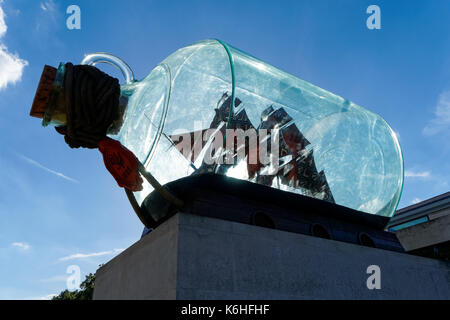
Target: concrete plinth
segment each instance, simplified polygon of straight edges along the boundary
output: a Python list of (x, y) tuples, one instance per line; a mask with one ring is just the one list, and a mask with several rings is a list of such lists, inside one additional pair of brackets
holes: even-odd
[[(99, 269), (96, 275), (94, 299), (450, 299), (450, 265), (444, 262), (410, 255), (282, 231), (222, 220), (179, 213), (170, 219)], [(369, 276), (366, 269), (372, 264), (380, 267), (381, 289), (368, 290), (366, 282)]]

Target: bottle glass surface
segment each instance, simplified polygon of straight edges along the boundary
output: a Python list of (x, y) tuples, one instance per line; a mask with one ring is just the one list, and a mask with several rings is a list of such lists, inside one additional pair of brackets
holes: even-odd
[[(404, 179), (402, 154), (396, 135), (386, 122), (378, 115), (334, 94), (276, 68), (218, 40), (205, 40), (180, 49), (165, 59), (142, 80), (136, 81), (128, 77), (128, 82), (121, 86), (122, 96), (128, 99), (120, 129), (109, 136), (119, 140), (136, 155), (146, 168), (162, 184), (197, 173), (213, 172), (336, 203), (356, 210), (388, 217), (393, 215), (400, 199)], [(225, 128), (246, 131), (254, 128), (258, 141), (262, 141), (260, 129), (268, 130), (268, 139), (277, 134), (279, 150), (276, 168), (258, 164), (248, 165), (250, 155), (245, 147), (244, 158), (219, 149), (214, 156), (224, 155), (234, 157), (234, 163), (210, 164), (205, 162), (213, 147), (212, 136), (205, 133), (223, 132), (223, 146), (231, 138), (224, 132)], [(153, 189), (146, 183), (143, 191), (136, 193), (136, 197), (140, 203)], [(190, 138), (191, 153), (186, 152), (186, 137)], [(194, 152), (194, 146), (199, 146), (200, 152)]]

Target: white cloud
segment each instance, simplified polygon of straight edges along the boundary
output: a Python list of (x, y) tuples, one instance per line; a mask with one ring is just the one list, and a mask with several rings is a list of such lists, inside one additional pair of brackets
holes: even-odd
[(100, 256), (116, 254), (121, 252), (125, 249), (112, 249), (114, 250), (91, 253), (86, 254), (78, 253), (64, 257), (60, 258), (59, 261), (66, 261), (76, 259), (83, 259), (92, 257), (96, 257)]
[(7, 26), (5, 20), (5, 15), (3, 10), (1, 6), (2, 1), (0, 1), (0, 90), (5, 89), (9, 84), (13, 84), (21, 80), (23, 72), (23, 68), (28, 65), (27, 61), (22, 59), (16, 54), (10, 53), (6, 46), (1, 40), (7, 32)]
[[(5, 22), (5, 16), (2, 8), (0, 6), (0, 38), (4, 36), (5, 35), (7, 30), (7, 26)], [(1, 1), (0, 3), (1, 5)]]
[(68, 275), (59, 275), (48, 278), (42, 279), (41, 278), (40, 282), (48, 283), (55, 282), (66, 282), (68, 278)]
[(13, 242), (11, 245), (14, 247), (16, 247), (26, 251), (27, 250), (29, 250), (30, 246), (28, 243), (24, 242)]
[(426, 127), (422, 130), (425, 135), (433, 135), (450, 129), (450, 90), (448, 90), (443, 92), (439, 95), (438, 102), (435, 109), (434, 114), (434, 119), (430, 120)]
[(406, 170), (405, 173), (405, 177), (408, 178), (429, 178), (431, 175), (430, 171), (415, 172), (411, 170)]
[(56, 294), (49, 294), (44, 296), (38, 297), (32, 297), (28, 299), (25, 300), (50, 300), (54, 297), (58, 295)]
[(54, 4), (53, 0), (49, 0), (40, 3), (40, 6), (43, 11), (54, 11), (55, 9), (55, 2)]
[(413, 204), (417, 204), (418, 203), (422, 201), (418, 198), (414, 198), (411, 203)]
[(62, 173), (55, 171), (44, 166), (38, 162), (34, 160), (23, 155), (19, 155), (20, 157), (29, 163), (50, 173), (67, 180), (76, 183), (80, 183), (77, 180), (67, 176)]

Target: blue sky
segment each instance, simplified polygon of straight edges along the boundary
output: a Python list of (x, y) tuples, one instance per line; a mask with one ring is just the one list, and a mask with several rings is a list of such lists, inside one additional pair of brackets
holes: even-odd
[[(178, 48), (199, 40), (218, 38), (257, 57), (316, 85), (350, 100), (381, 115), (398, 134), (404, 155), (406, 173), (404, 190), (399, 208), (449, 191), (450, 167), (450, 29), (450, 2), (445, 0), (421, 1), (365, 1), (361, 0), (277, 1), (114, 1), (0, 0), (0, 173), (0, 299), (40, 299), (59, 292), (66, 287), (67, 267), (74, 264), (80, 267), (82, 277), (139, 239), (142, 227), (130, 206), (124, 193), (105, 169), (98, 150), (74, 150), (67, 147), (62, 137), (52, 129), (40, 127), (40, 121), (27, 116), (44, 63), (55, 66), (61, 61), (79, 63), (86, 53), (104, 51), (120, 56), (132, 67), (137, 78), (142, 78), (163, 59)], [(67, 30), (66, 25), (66, 7), (76, 3), (81, 9), (81, 30)], [(381, 8), (381, 30), (367, 30), (365, 9), (373, 3)], [(104, 70), (118, 76), (111, 67)]]

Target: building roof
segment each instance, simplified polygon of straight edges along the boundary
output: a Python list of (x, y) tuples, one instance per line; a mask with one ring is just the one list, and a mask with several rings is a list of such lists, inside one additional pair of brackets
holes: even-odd
[(450, 213), (450, 191), (445, 193), (420, 202), (406, 207), (396, 211), (394, 215), (388, 223), (388, 227), (390, 227), (404, 223), (409, 221), (426, 217), (431, 220), (435, 217), (445, 215)]

